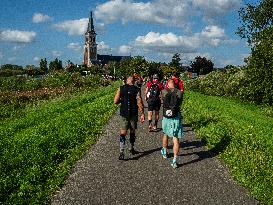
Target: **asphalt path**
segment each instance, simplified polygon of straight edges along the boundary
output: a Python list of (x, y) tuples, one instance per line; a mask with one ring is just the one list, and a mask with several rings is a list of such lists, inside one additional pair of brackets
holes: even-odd
[[(243, 187), (241, 187), (234, 181), (225, 165), (216, 156), (209, 152), (201, 141), (197, 139), (194, 132), (190, 126), (184, 124), (184, 137), (181, 143), (180, 153), (178, 159), (178, 169), (172, 168), (170, 164), (172, 158), (167, 159), (163, 159), (160, 153), (162, 132), (159, 128), (157, 132), (148, 132), (147, 120), (144, 124), (139, 123), (136, 134), (137, 138), (135, 148), (140, 153), (134, 156), (129, 156), (128, 149), (125, 153), (125, 161), (118, 160), (119, 150), (119, 135), (120, 121), (119, 112), (116, 112), (105, 127), (102, 135), (95, 145), (91, 147), (88, 153), (80, 160), (75, 165), (63, 186), (52, 198), (52, 205), (75, 205), (118, 204), (118, 205), (127, 204), (135, 205), (146, 204), (163, 204), (212, 205), (216, 204), (223, 205), (245, 205), (260, 204), (256, 200), (251, 198)], [(170, 143), (170, 153), (172, 153), (171, 147), (172, 143)], [(147, 115), (147, 105), (146, 107), (146, 117)], [(158, 126), (161, 127), (161, 121)]]

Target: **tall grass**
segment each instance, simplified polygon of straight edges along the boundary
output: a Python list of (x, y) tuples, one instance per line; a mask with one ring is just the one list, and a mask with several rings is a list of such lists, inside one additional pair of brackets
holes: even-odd
[(120, 84), (116, 83), (114, 85), (71, 95), (69, 99), (61, 97), (53, 100), (38, 104), (36, 107), (28, 108), (27, 114), (19, 119), (8, 119), (0, 124), (0, 203), (7, 204), (41, 204), (48, 203), (52, 194), (63, 182), (70, 169), (73, 164), (90, 146), (96, 142), (97, 138), (101, 134), (102, 128), (116, 109), (113, 103), (114, 92)]
[(183, 109), (185, 119), (187, 123), (192, 124), (198, 136), (204, 140), (208, 146), (215, 154), (219, 154), (229, 167), (233, 175), (237, 181), (248, 189), (251, 195), (260, 201), (265, 204), (273, 204), (273, 124), (272, 107), (263, 107), (252, 104), (244, 104), (234, 100), (222, 97), (208, 96), (195, 92), (190, 92), (186, 94)]

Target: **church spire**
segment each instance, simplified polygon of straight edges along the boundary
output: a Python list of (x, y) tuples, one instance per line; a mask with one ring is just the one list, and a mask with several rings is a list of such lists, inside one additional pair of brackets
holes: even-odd
[(90, 15), (88, 26), (88, 32), (95, 32), (94, 28), (93, 17), (92, 12), (91, 10)]

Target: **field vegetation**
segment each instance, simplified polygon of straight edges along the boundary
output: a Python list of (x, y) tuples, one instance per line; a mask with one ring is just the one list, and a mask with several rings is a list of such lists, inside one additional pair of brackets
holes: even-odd
[(259, 106), (249, 103), (243, 103), (234, 99), (223, 97), (205, 95), (194, 91), (186, 92), (183, 108), (183, 113), (185, 118), (185, 122), (192, 125), (198, 136), (205, 142), (208, 147), (214, 154), (219, 155), (222, 160), (228, 165), (232, 174), (239, 183), (248, 189), (251, 195), (264, 204), (273, 204), (273, 115), (273, 111), (272, 107), (266, 106)]
[(113, 105), (113, 98), (115, 91), (120, 84), (117, 82), (109, 86), (85, 89), (80, 92), (65, 93), (52, 99), (37, 102), (34, 104), (26, 106), (20, 110), (20, 117), (9, 117), (2, 121), (0, 125), (0, 165), (1, 172), (0, 181), (0, 201), (4, 204), (40, 204), (49, 202), (51, 194), (62, 184), (72, 165), (91, 145), (95, 143), (97, 138), (101, 133), (103, 127), (117, 107)]

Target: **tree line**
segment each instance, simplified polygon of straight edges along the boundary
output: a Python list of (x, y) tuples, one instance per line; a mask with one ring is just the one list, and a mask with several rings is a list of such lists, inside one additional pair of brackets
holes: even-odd
[(32, 76), (43, 75), (52, 72), (65, 70), (72, 73), (79, 72), (84, 75), (87, 72), (91, 74), (99, 74), (113, 76), (119, 78), (130, 75), (134, 73), (138, 73), (143, 76), (149, 76), (155, 73), (159, 74), (160, 77), (173, 75), (171, 74), (175, 73), (182, 73), (186, 71), (197, 73), (197, 75), (204, 75), (214, 70), (214, 64), (209, 60), (204, 57), (198, 56), (190, 64), (190, 66), (184, 66), (181, 62), (181, 58), (179, 53), (175, 53), (172, 58), (170, 63), (165, 63), (158, 62), (148, 61), (142, 56), (137, 56), (126, 59), (120, 62), (110, 62), (104, 65), (99, 64), (95, 64), (90, 67), (83, 65), (79, 65), (75, 64), (68, 59), (67, 64), (64, 68), (62, 61), (57, 58), (49, 63), (46, 58), (40, 60), (39, 67), (32, 65), (28, 65), (24, 68), (21, 66), (9, 64), (2, 65), (0, 71), (0, 76), (4, 77), (11, 76), (21, 75), (26, 74)]

